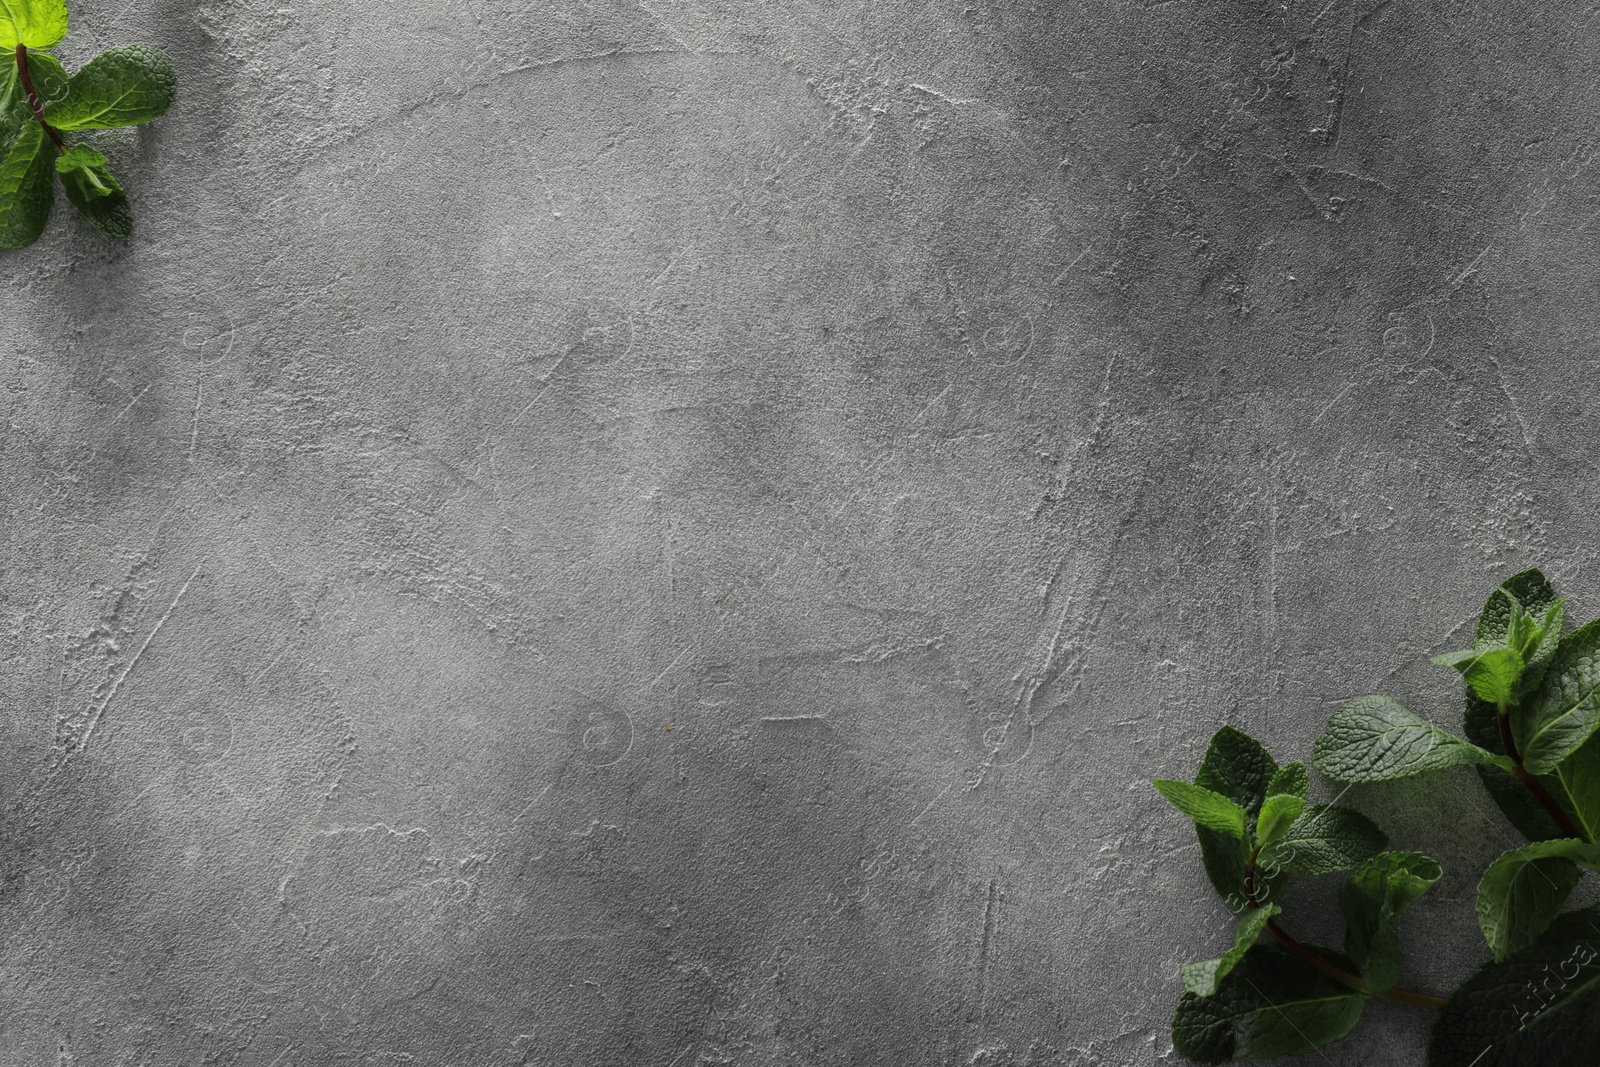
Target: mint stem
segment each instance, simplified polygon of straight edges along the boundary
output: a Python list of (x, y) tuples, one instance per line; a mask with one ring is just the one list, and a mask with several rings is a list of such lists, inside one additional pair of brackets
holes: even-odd
[(21, 82), (34, 112), (41, 126), (58, 148), (59, 152), (64, 154), (68, 149), (59, 133), (46, 120), (43, 108), (32, 80), (27, 58), (28, 50), (26, 46), (20, 43), (16, 47), (16, 60)]
[(1514, 776), (1531, 792), (1565, 836), (1592, 843), (1591, 837), (1576, 825), (1564, 809), (1537, 778), (1525, 768), (1515, 743), (1510, 726), (1507, 706), (1504, 701), (1497, 701), (1496, 706), (1499, 730), (1505, 753), (1514, 763)]
[[(1365, 995), (1438, 1011), (1446, 1007), (1447, 999), (1436, 995), (1400, 989), (1373, 990), (1360, 978), (1350, 974), (1317, 954), (1296, 940), (1279, 926), (1274, 919), (1269, 919), (1265, 928), (1284, 948), (1309, 965), (1348, 987)], [(1256, 861), (1260, 850), (1258, 846), (1251, 854), (1246, 866), (1244, 884), (1247, 903), (1251, 910), (1259, 909), (1260, 903), (1255, 896), (1254, 881)]]

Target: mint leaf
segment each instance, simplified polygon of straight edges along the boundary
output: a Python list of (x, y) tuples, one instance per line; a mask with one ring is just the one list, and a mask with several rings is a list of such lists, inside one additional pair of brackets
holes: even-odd
[(1600, 865), (1600, 845), (1570, 839), (1536, 842), (1502, 854), (1488, 868), (1478, 886), (1477, 911), (1481, 930), (1497, 962), (1528, 945), (1548, 926), (1580, 878), (1577, 862), (1593, 867)]
[(1175, 807), (1190, 818), (1199, 826), (1232, 836), (1242, 841), (1247, 839), (1246, 811), (1228, 798), (1199, 786), (1176, 780), (1158, 779), (1153, 781), (1154, 787)]
[(132, 216), (127, 197), (107, 167), (106, 157), (88, 146), (80, 144), (75, 146), (56, 160), (55, 166), (68, 199), (85, 219), (99, 231), (113, 238), (127, 238), (132, 232)]
[(144, 123), (165, 113), (174, 98), (175, 76), (169, 61), (161, 52), (143, 45), (130, 45), (111, 49), (98, 55), (72, 76), (63, 99), (45, 109), (46, 119), (60, 130), (103, 129)]
[(1181, 974), (1185, 988), (1189, 992), (1202, 997), (1209, 997), (1216, 993), (1220, 982), (1255, 943), (1273, 916), (1281, 913), (1281, 908), (1270, 904), (1249, 912), (1238, 922), (1232, 946), (1219, 958), (1181, 965)]
[(1510, 769), (1510, 761), (1450, 735), (1385, 696), (1368, 696), (1349, 702), (1335, 712), (1313, 749), (1313, 765), (1326, 776), (1341, 782), (1369, 782), (1401, 778), (1458, 765), (1495, 764)]
[(1471, 650), (1434, 657), (1431, 662), (1452, 667), (1458, 670), (1475, 693), (1485, 701), (1499, 705), (1508, 705), (1514, 701), (1519, 681), (1525, 666), (1521, 652), (1514, 648), (1501, 648), (1482, 651)]
[(1429, 1047), (1429, 1067), (1594, 1067), (1600, 1042), (1600, 909), (1590, 908), (1560, 916), (1532, 945), (1503, 962), (1486, 965), (1454, 993), (1434, 1026)]
[(1341, 889), (1339, 897), (1347, 928), (1345, 940), (1346, 952), (1362, 971), (1369, 986), (1375, 990), (1389, 989), (1399, 980), (1402, 966), (1402, 951), (1392, 925), (1396, 917), (1442, 876), (1442, 870), (1437, 862), (1418, 852), (1384, 852), (1366, 861)]
[(65, 36), (68, 26), (68, 12), (65, 0), (0, 0), (0, 47), (13, 51), (19, 43), (30, 48), (48, 48), (54, 46)]
[(1256, 826), (1256, 837), (1258, 844), (1263, 847), (1271, 845), (1283, 836), (1306, 809), (1306, 801), (1302, 797), (1291, 794), (1269, 795), (1262, 807)]
[(1347, 808), (1330, 805), (1311, 805), (1294, 821), (1280, 839), (1263, 847), (1258, 862), (1266, 870), (1309, 875), (1321, 875), (1354, 868), (1384, 849), (1387, 843), (1386, 835), (1364, 815)]
[[(1254, 820), (1258, 815), (1269, 785), (1278, 768), (1276, 762), (1258, 741), (1232, 726), (1223, 726), (1213, 736), (1195, 779), (1197, 785), (1227, 797), (1244, 808), (1249, 819)], [(1218, 894), (1237, 912), (1247, 906), (1244, 877), (1250, 850), (1250, 843), (1224, 833), (1197, 826), (1196, 832), (1207, 877)], [(1258, 901), (1270, 900), (1282, 878), (1258, 871), (1254, 881), (1255, 896)]]
[[(1475, 768), (1484, 786), (1511, 823), (1531, 841), (1561, 838), (1568, 836), (1548, 814), (1530, 790), (1510, 773), (1498, 766), (1482, 765)], [(1496, 709), (1468, 690), (1464, 718), (1465, 735), (1470, 742), (1489, 751), (1500, 752), (1502, 746)], [(1539, 780), (1560, 806), (1572, 814), (1573, 805), (1561, 780), (1555, 774), (1539, 776)]]
[[(28, 123), (37, 121), (13, 56), (0, 56), (0, 141), (7, 143)], [(27, 56), (29, 71), (35, 90), (43, 101), (57, 98), (65, 92), (68, 77), (58, 60), (47, 53), (29, 52)]]
[[(48, 107), (49, 103), (65, 96), (70, 79), (62, 65), (53, 55), (41, 52), (28, 52), (27, 57), (30, 77), (42, 105)], [(29, 118), (37, 120), (23, 91), (21, 101)], [(8, 65), (15, 72), (14, 57)], [(19, 91), (21, 86), (18, 77)]]
[(1231, 726), (1224, 726), (1214, 734), (1195, 780), (1195, 784), (1226, 797), (1243, 807), (1251, 817), (1256, 816), (1266, 795), (1268, 786), (1277, 770), (1277, 764), (1261, 744), (1249, 735)]
[[(1367, 997), (1331, 979), (1275, 945), (1259, 945), (1249, 950), (1223, 979), (1214, 995), (1200, 996), (1188, 991), (1182, 996), (1172, 1024), (1174, 1047), (1180, 1054), (1200, 1064), (1213, 1065), (1235, 1060), (1293, 1055), (1316, 1050), (1344, 1037), (1358, 1022)], [(1312, 949), (1336, 964), (1348, 967), (1348, 963), (1327, 950)]]
[(55, 148), (36, 121), (23, 126), (0, 159), (0, 248), (20, 248), (32, 244), (41, 234), (53, 207), (54, 191), (51, 180)]
[(1578, 825), (1584, 829), (1592, 840), (1600, 841), (1600, 732), (1597, 732), (1581, 747), (1556, 767), (1556, 776), (1569, 803), (1569, 807)]
[(1474, 642), (1474, 648), (1480, 650), (1511, 646), (1513, 620), (1519, 615), (1541, 615), (1557, 600), (1555, 591), (1540, 570), (1535, 568), (1520, 572), (1504, 581), (1492, 592), (1480, 614)]
[(1284, 765), (1274, 774), (1266, 790), (1266, 795), (1292, 795), (1305, 798), (1309, 790), (1309, 776), (1305, 765), (1298, 761)]
[(1537, 692), (1529, 703), (1511, 717), (1512, 732), (1526, 769), (1535, 774), (1549, 773), (1565, 758), (1584, 744), (1600, 725), (1600, 665), (1595, 661), (1600, 649), (1600, 620), (1595, 620), (1562, 638)]
[(34, 118), (15, 64), (0, 61), (0, 144), (10, 144), (25, 123)]
[(1539, 686), (1550, 663), (1559, 647), (1563, 635), (1565, 599), (1554, 602), (1549, 606), (1539, 622), (1535, 638), (1522, 650), (1526, 664), (1518, 689), (1524, 693), (1534, 690)]

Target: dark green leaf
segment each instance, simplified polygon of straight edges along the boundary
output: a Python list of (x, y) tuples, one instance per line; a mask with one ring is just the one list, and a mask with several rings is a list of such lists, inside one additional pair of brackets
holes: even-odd
[(104, 155), (81, 143), (59, 157), (55, 163), (67, 198), (85, 219), (98, 230), (110, 237), (127, 238), (132, 231), (132, 214), (126, 195), (109, 170)]
[[(1512, 824), (1529, 840), (1543, 840), (1567, 837), (1526, 786), (1501, 767), (1482, 765), (1476, 769), (1486, 789)], [(1466, 738), (1473, 744), (1498, 754), (1503, 751), (1496, 709), (1468, 690), (1464, 722)], [(1572, 804), (1560, 779), (1554, 774), (1539, 777), (1540, 782), (1562, 807), (1572, 813)]]
[(56, 150), (37, 122), (28, 122), (12, 141), (0, 164), (0, 248), (20, 248), (32, 244), (40, 235), (48, 219), (54, 200), (54, 191), (51, 178)]
[(140, 124), (163, 115), (172, 102), (175, 91), (175, 76), (169, 61), (161, 52), (143, 45), (130, 45), (111, 49), (98, 55), (73, 75), (63, 99), (46, 109), (46, 119), (61, 130), (100, 129)]
[(1535, 568), (1523, 571), (1509, 578), (1492, 592), (1479, 617), (1474, 644), (1475, 648), (1482, 649), (1507, 646), (1510, 642), (1512, 621), (1519, 607), (1526, 615), (1542, 615), (1556, 599), (1555, 591), (1541, 571)]
[(1488, 964), (1456, 991), (1434, 1026), (1429, 1049), (1429, 1067), (1595, 1067), (1600, 1051), (1600, 909), (1591, 908), (1561, 916), (1531, 946), (1502, 963)]
[(1193, 820), (1199, 826), (1235, 837), (1242, 841), (1247, 839), (1248, 831), (1245, 812), (1242, 807), (1226, 797), (1199, 786), (1177, 780), (1157, 779), (1152, 784), (1173, 806)]
[(1600, 865), (1600, 845), (1569, 839), (1536, 842), (1502, 854), (1487, 869), (1478, 887), (1477, 912), (1481, 929), (1497, 962), (1531, 943), (1552, 921), (1581, 876), (1577, 864)]
[(1215, 995), (1220, 982), (1255, 943), (1273, 916), (1281, 913), (1281, 908), (1270, 904), (1246, 913), (1237, 925), (1233, 942), (1229, 949), (1219, 958), (1184, 964), (1181, 969), (1184, 986), (1188, 992), (1204, 997)]
[(1267, 788), (1267, 795), (1292, 795), (1305, 798), (1309, 790), (1309, 777), (1306, 766), (1298, 760), (1284, 765), (1274, 774)]
[[(1276, 946), (1256, 945), (1223, 979), (1214, 996), (1182, 995), (1172, 1026), (1175, 1050), (1199, 1064), (1220, 1064), (1236, 1059), (1267, 1058), (1299, 1054), (1319, 1049), (1347, 1035), (1359, 1020), (1366, 997), (1337, 982)], [(1313, 950), (1343, 967), (1349, 963), (1325, 950)]]
[(1208, 878), (1218, 895), (1235, 911), (1243, 911), (1248, 903), (1244, 879), (1247, 863), (1252, 847), (1249, 843), (1225, 833), (1216, 832), (1197, 826), (1196, 832), (1200, 845), (1203, 864)]
[[(1254, 738), (1232, 726), (1224, 726), (1215, 733), (1196, 776), (1196, 784), (1227, 797), (1244, 808), (1251, 820), (1258, 816), (1268, 785), (1277, 769), (1276, 762)], [(1243, 875), (1251, 846), (1228, 834), (1198, 827), (1196, 831), (1207, 876), (1218, 894), (1237, 912), (1247, 906)], [(1259, 872), (1254, 880), (1257, 901), (1267, 901), (1281, 884), (1282, 877)]]
[(1569, 806), (1578, 825), (1585, 830), (1591, 840), (1600, 840), (1600, 733), (1596, 733), (1581, 747), (1556, 767), (1556, 776), (1569, 802)]
[(1600, 649), (1600, 620), (1596, 620), (1567, 635), (1561, 640), (1538, 691), (1511, 719), (1512, 732), (1526, 769), (1535, 774), (1548, 774), (1566, 757), (1583, 745), (1600, 725), (1600, 665), (1595, 661)]
[(1509, 761), (1450, 735), (1385, 696), (1367, 696), (1348, 703), (1335, 712), (1313, 750), (1313, 763), (1322, 774), (1342, 782), (1366, 782), (1402, 778), (1451, 766), (1489, 763), (1510, 766)]
[(1536, 639), (1523, 653), (1526, 664), (1519, 683), (1519, 693), (1525, 694), (1538, 688), (1560, 644), (1564, 622), (1564, 610), (1565, 600), (1558, 600), (1549, 606), (1539, 622)]
[(1388, 838), (1365, 816), (1350, 809), (1331, 805), (1312, 805), (1294, 821), (1281, 838), (1262, 849), (1258, 865), (1266, 870), (1309, 875), (1321, 875), (1354, 868), (1384, 849)]
[(1399, 980), (1402, 963), (1401, 947), (1393, 928), (1393, 920), (1442, 876), (1442, 870), (1434, 860), (1417, 852), (1383, 852), (1364, 863), (1340, 890), (1340, 901), (1347, 925), (1345, 944), (1347, 953), (1363, 973), (1368, 985), (1377, 990), (1389, 989)]
[(1253, 819), (1258, 814), (1269, 784), (1277, 769), (1277, 764), (1261, 744), (1247, 734), (1231, 726), (1224, 726), (1214, 734), (1195, 780), (1195, 784), (1229, 798), (1242, 807)]

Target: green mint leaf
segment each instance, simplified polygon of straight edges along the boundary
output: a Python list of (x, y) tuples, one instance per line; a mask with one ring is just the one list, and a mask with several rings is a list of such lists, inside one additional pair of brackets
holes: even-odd
[(1493, 591), (1480, 614), (1475, 635), (1474, 647), (1478, 650), (1511, 646), (1513, 620), (1519, 615), (1523, 616), (1543, 614), (1556, 599), (1555, 591), (1539, 569), (1530, 569), (1511, 576)]
[(86, 220), (103, 234), (116, 238), (127, 238), (132, 232), (132, 214), (126, 195), (108, 169), (106, 157), (88, 146), (80, 144), (75, 146), (56, 160), (55, 166), (60, 177), (66, 197)]
[[(1196, 832), (1201, 848), (1202, 861), (1208, 878), (1217, 894), (1236, 912), (1245, 910), (1249, 903), (1245, 887), (1245, 872), (1251, 849), (1250, 844), (1229, 834), (1213, 831), (1197, 825)], [(1258, 901), (1270, 898), (1263, 893), (1262, 878), (1258, 875), (1255, 880)]]
[(1274, 774), (1266, 790), (1267, 795), (1292, 795), (1305, 798), (1309, 790), (1309, 774), (1304, 763), (1296, 761), (1284, 765)]
[[(14, 135), (26, 122), (37, 121), (13, 57), (4, 55), (0, 60), (0, 135), (7, 137)], [(41, 103), (57, 99), (66, 92), (68, 76), (58, 60), (47, 53), (29, 51), (27, 58), (30, 76)]]
[(24, 124), (32, 118), (31, 106), (28, 101), (15, 62), (0, 62), (0, 143), (9, 144)]
[(1282, 837), (1262, 848), (1257, 865), (1268, 871), (1315, 875), (1326, 874), (1354, 868), (1383, 850), (1387, 843), (1386, 835), (1367, 817), (1351, 809), (1332, 805), (1311, 805), (1292, 823)]
[(68, 12), (65, 0), (0, 0), (0, 47), (13, 51), (19, 43), (30, 48), (48, 48), (54, 46), (65, 36), (68, 26)]
[(54, 191), (51, 177), (56, 149), (37, 122), (29, 122), (22, 127), (0, 159), (0, 248), (22, 248), (39, 239), (54, 203)]
[(1232, 946), (1219, 958), (1181, 965), (1181, 974), (1185, 989), (1196, 996), (1207, 997), (1216, 994), (1219, 984), (1255, 943), (1273, 916), (1281, 913), (1281, 908), (1270, 904), (1249, 912), (1238, 922)]
[(1242, 731), (1225, 725), (1214, 734), (1195, 780), (1195, 784), (1229, 798), (1245, 809), (1252, 818), (1258, 814), (1269, 784), (1277, 770), (1277, 764), (1260, 743)]
[[(1482, 765), (1475, 768), (1483, 784), (1509, 821), (1530, 841), (1562, 838), (1568, 836), (1553, 820), (1529, 789), (1510, 773), (1498, 766)], [(1502, 745), (1496, 709), (1468, 689), (1464, 717), (1465, 737), (1480, 748), (1499, 753)], [(1539, 781), (1561, 806), (1574, 816), (1573, 805), (1561, 780), (1555, 774), (1539, 777)]]
[[(1195, 780), (1197, 785), (1227, 797), (1244, 808), (1249, 819), (1255, 820), (1278, 765), (1262, 745), (1247, 734), (1231, 726), (1224, 726), (1213, 735)], [(1237, 912), (1247, 908), (1244, 875), (1250, 851), (1249, 843), (1226, 833), (1197, 827), (1196, 832), (1207, 877), (1218, 894)], [(1254, 885), (1257, 901), (1267, 901), (1283, 879), (1257, 874)]]
[(1201, 827), (1230, 835), (1242, 841), (1247, 840), (1246, 812), (1241, 806), (1228, 798), (1197, 785), (1175, 780), (1157, 779), (1152, 784), (1171, 804)]
[(1600, 866), (1600, 845), (1570, 839), (1536, 842), (1502, 854), (1489, 867), (1478, 885), (1477, 910), (1481, 930), (1497, 962), (1532, 943), (1551, 923), (1580, 877), (1578, 862), (1593, 867)]
[(1559, 648), (1564, 624), (1564, 607), (1566, 602), (1563, 598), (1551, 604), (1539, 621), (1535, 639), (1522, 651), (1526, 664), (1519, 686), (1520, 692), (1526, 693), (1535, 689), (1539, 686), (1549, 665)]
[(1376, 990), (1389, 989), (1399, 980), (1402, 964), (1402, 951), (1393, 926), (1394, 919), (1442, 876), (1442, 870), (1437, 862), (1418, 852), (1384, 852), (1366, 861), (1341, 889), (1339, 896), (1347, 927), (1345, 942), (1346, 952), (1361, 970), (1369, 986)]
[(1401, 778), (1458, 765), (1495, 764), (1510, 769), (1510, 761), (1450, 735), (1385, 696), (1370, 696), (1351, 701), (1335, 712), (1313, 749), (1313, 765), (1325, 776), (1341, 782), (1369, 782)]
[[(1259, 945), (1249, 950), (1222, 980), (1215, 994), (1203, 997), (1187, 991), (1181, 999), (1172, 1024), (1173, 1045), (1180, 1054), (1199, 1064), (1214, 1065), (1238, 1059), (1267, 1058), (1292, 1055), (1317, 1050), (1347, 1035), (1358, 1022), (1367, 997), (1331, 979), (1275, 945)], [(1312, 950), (1347, 969), (1350, 964), (1328, 950)]]
[(1431, 660), (1434, 664), (1452, 667), (1460, 672), (1466, 682), (1478, 696), (1491, 703), (1508, 705), (1514, 701), (1519, 681), (1525, 666), (1521, 652), (1514, 648), (1501, 648), (1482, 651), (1470, 650), (1437, 656)]
[(1535, 774), (1549, 773), (1565, 758), (1584, 744), (1600, 725), (1600, 664), (1595, 660), (1600, 648), (1600, 620), (1595, 620), (1562, 638), (1537, 692), (1511, 719), (1512, 732), (1526, 769)]
[(1487, 964), (1454, 993), (1436, 1022), (1431, 1036), (1428, 1064), (1435, 1067), (1594, 1067), (1600, 1042), (1600, 908), (1590, 908), (1561, 916), (1532, 945), (1503, 962)]
[(1256, 837), (1258, 844), (1264, 848), (1276, 842), (1290, 829), (1291, 825), (1306, 810), (1305, 798), (1291, 794), (1269, 795), (1263, 804), (1256, 826)]
[(163, 115), (172, 102), (175, 91), (175, 76), (169, 61), (161, 52), (143, 45), (130, 45), (111, 49), (98, 55), (73, 75), (62, 99), (45, 109), (46, 119), (61, 130), (101, 129), (140, 124)]
[(1557, 766), (1556, 775), (1576, 822), (1586, 831), (1591, 839), (1600, 841), (1600, 732), (1596, 732), (1584, 745)]
[(1514, 575), (1502, 582), (1500, 587), (1506, 590), (1531, 614), (1540, 615), (1553, 603), (1557, 600), (1557, 594), (1553, 586), (1539, 568), (1530, 568)]

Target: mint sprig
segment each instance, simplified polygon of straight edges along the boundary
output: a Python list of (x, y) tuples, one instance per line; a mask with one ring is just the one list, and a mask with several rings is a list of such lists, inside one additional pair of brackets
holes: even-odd
[(20, 248), (32, 244), (42, 233), (53, 209), (58, 179), (68, 201), (89, 224), (108, 237), (127, 238), (132, 230), (132, 215), (127, 196), (109, 168), (107, 158), (88, 143), (68, 143), (65, 133), (139, 125), (165, 114), (173, 99), (176, 79), (169, 61), (161, 52), (143, 45), (122, 46), (102, 52), (71, 76), (47, 50), (59, 44), (69, 28), (66, 0), (0, 0), (0, 46), (13, 54), (14, 62), (0, 62), (0, 248)]
[[(1404, 965), (1396, 920), (1443, 875), (1439, 864), (1419, 851), (1385, 851), (1387, 839), (1370, 819), (1349, 807), (1309, 803), (1310, 783), (1302, 763), (1279, 765), (1256, 740), (1230, 726), (1217, 731), (1193, 783), (1159, 779), (1158, 789), (1195, 823), (1207, 874), (1218, 893), (1242, 916), (1222, 956), (1182, 966), (1184, 990), (1173, 1023), (1174, 1049), (1196, 1062), (1207, 1064), (1310, 1052), (1342, 1038), (1358, 1024), (1364, 1003), (1375, 996), (1437, 1011), (1428, 1067), (1594, 1067), (1600, 1040), (1600, 909), (1559, 914), (1584, 872), (1600, 869), (1600, 620), (1564, 633), (1567, 604), (1538, 569), (1514, 575), (1492, 591), (1478, 620), (1472, 648), (1433, 657), (1461, 675), (1466, 703), (1463, 738), (1381, 694), (1349, 701), (1336, 711), (1313, 749), (1313, 766), (1327, 778), (1350, 787), (1472, 766), (1507, 817), (1530, 842), (1491, 861), (1477, 886), (1476, 912), (1492, 961), (1449, 998), (1398, 988)], [(1338, 894), (1346, 926), (1343, 954), (1297, 941), (1280, 924), (1287, 910), (1282, 892), (1290, 875), (1319, 875), (1355, 869)]]

